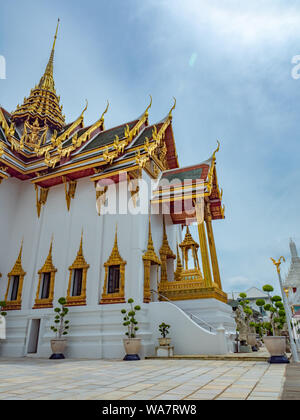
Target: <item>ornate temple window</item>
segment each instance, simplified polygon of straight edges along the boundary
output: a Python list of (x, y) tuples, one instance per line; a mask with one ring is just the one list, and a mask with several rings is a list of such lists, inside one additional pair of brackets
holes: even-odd
[(6, 303), (5, 310), (21, 310), (21, 302), (23, 283), (24, 278), (26, 274), (22, 267), (22, 256), (23, 242), (22, 244), (19, 253), (18, 257), (13, 268), (9, 274), (8, 272), (8, 284), (6, 293), (5, 298)]
[(38, 285), (37, 290), (36, 297), (33, 309), (46, 308), (53, 307), (54, 285), (55, 281), (55, 277), (57, 270), (53, 264), (52, 256), (53, 242), (52, 238), (49, 251), (45, 262), (42, 268), (38, 271), (39, 277)]
[(118, 247), (117, 232), (116, 228), (115, 239), (113, 249), (111, 254), (108, 260), (104, 263), (105, 271), (105, 276), (102, 297), (99, 304), (124, 303), (125, 301), (125, 269), (126, 261), (124, 261), (120, 255)]
[(149, 221), (148, 242), (147, 249), (142, 258), (144, 266), (144, 302), (148, 304), (151, 300), (151, 286), (153, 286), (153, 289), (157, 289), (157, 279), (154, 287), (151, 283), (151, 279), (155, 273), (152, 268), (157, 268), (157, 277), (158, 275), (158, 267), (162, 264), (159, 258), (155, 252), (152, 238), (151, 227), (151, 221), (149, 215)]
[(84, 257), (83, 252), (83, 235), (82, 233), (79, 249), (76, 258), (73, 263), (69, 268), (70, 273), (69, 277), (69, 281), (67, 293), (67, 306), (79, 306), (86, 305), (86, 294), (87, 274), (87, 270), (91, 267), (87, 263)]

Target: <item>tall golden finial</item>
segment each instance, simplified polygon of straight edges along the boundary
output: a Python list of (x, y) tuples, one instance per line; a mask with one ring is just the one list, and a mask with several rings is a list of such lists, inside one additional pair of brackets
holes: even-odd
[(276, 267), (278, 273), (280, 274), (280, 270), (281, 260), (285, 262), (285, 259), (282, 255), (278, 260), (277, 262), (275, 259), (271, 258), (271, 259), (273, 263)]
[(55, 86), (53, 76), (53, 71), (54, 55), (56, 42), (58, 31), (60, 19), (58, 19), (56, 30), (53, 43), (52, 49), (51, 51), (49, 60), (44, 74), (41, 79), (39, 84), (39, 88), (52, 91), (54, 94), (55, 92)]
[(22, 256), (23, 246), (24, 241), (24, 237), (23, 236), (21, 243), (21, 245), (19, 253), (17, 260), (17, 262), (20, 262), (21, 263)]
[(176, 107), (176, 99), (177, 98), (173, 97), (174, 101), (174, 103), (170, 111), (169, 110), (168, 118), (170, 118), (171, 120), (172, 116), (172, 112)]
[(82, 227), (81, 235), (80, 246), (78, 252), (77, 256), (78, 255), (79, 256), (83, 256), (83, 229)]
[(212, 157), (215, 161), (216, 157), (215, 156), (218, 151), (219, 153), (220, 147), (220, 143), (218, 139), (217, 141), (218, 147), (217, 148), (214, 152), (212, 156)]
[(149, 94), (150, 98), (150, 103), (147, 107), (144, 113), (144, 115), (148, 116), (149, 112), (148, 112), (152, 105), (152, 96), (150, 95)]

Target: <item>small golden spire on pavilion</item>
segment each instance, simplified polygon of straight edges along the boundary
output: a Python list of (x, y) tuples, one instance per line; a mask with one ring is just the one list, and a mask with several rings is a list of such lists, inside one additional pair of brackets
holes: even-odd
[(183, 270), (182, 262), (181, 261), (179, 247), (177, 243), (177, 258), (176, 271), (174, 273), (174, 280), (176, 281), (180, 281)]
[(164, 255), (168, 258), (171, 258), (176, 259), (176, 257), (171, 248), (169, 244), (167, 234), (166, 232), (165, 219), (163, 214), (163, 240), (162, 245), (159, 252), (161, 256)]
[(149, 213), (149, 221), (148, 240), (147, 249), (142, 258), (144, 259), (142, 260), (148, 260), (159, 265), (161, 265), (161, 262), (158, 256), (156, 255), (154, 247), (152, 238), (151, 225), (151, 218)]

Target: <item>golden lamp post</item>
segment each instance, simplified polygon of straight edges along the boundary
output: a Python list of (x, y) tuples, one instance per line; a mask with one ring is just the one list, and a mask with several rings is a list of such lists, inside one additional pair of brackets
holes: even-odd
[(271, 258), (272, 261), (276, 268), (279, 280), (284, 307), (286, 315), (286, 319), (288, 328), (289, 336), (290, 340), (291, 350), (294, 362), (299, 363), (299, 359), (297, 350), (291, 326), (291, 322), (292, 322), (290, 309), (288, 303), (286, 294), (283, 287), (280, 270), (281, 260), (285, 262), (285, 258), (282, 256), (276, 261), (275, 259)]

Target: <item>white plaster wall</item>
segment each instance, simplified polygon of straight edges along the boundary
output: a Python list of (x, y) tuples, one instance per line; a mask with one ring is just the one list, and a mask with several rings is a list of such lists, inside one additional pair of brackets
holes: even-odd
[(196, 316), (210, 325), (215, 328), (218, 328), (221, 324), (229, 334), (233, 334), (236, 330), (236, 326), (232, 309), (229, 305), (219, 301), (215, 299), (197, 299), (193, 300), (185, 300), (173, 302), (183, 310), (188, 313)]
[[(49, 357), (50, 353), (49, 339), (53, 336), (50, 328), (53, 318), (53, 309), (32, 309), (36, 294), (38, 282), (38, 271), (43, 265), (48, 254), (52, 234), (54, 239), (53, 246), (53, 262), (57, 270), (55, 281), (54, 305), (59, 297), (66, 296), (69, 279), (69, 267), (76, 257), (83, 228), (83, 248), (85, 259), (90, 266), (87, 276), (87, 305), (80, 307), (70, 307), (69, 317), (71, 325), (68, 349), (66, 355), (70, 357), (119, 358), (124, 356), (122, 341), (124, 333), (120, 311), (124, 305), (99, 305), (103, 287), (105, 270), (103, 264), (109, 257), (113, 247), (116, 224), (118, 231), (118, 245), (121, 257), (127, 261), (125, 269), (125, 299), (132, 297), (143, 308), (139, 314), (140, 326), (139, 334), (144, 339), (140, 356), (153, 355), (156, 342), (157, 321), (165, 321), (176, 327), (176, 351), (185, 354), (213, 352), (224, 350), (215, 335), (209, 335), (180, 310), (174, 306), (163, 302), (143, 305), (144, 283), (144, 274), (142, 256), (147, 247), (149, 217), (147, 213), (148, 205), (142, 214), (123, 214), (126, 197), (123, 184), (117, 185), (122, 191), (121, 200), (117, 202), (117, 214), (106, 214), (99, 216), (96, 211), (96, 197), (93, 183), (87, 178), (78, 181), (75, 197), (68, 212), (66, 206), (64, 184), (50, 189), (46, 205), (42, 209), (40, 218), (37, 217), (35, 188), (30, 182), (23, 182), (12, 179), (4, 180), (0, 186), (0, 271), (3, 275), (0, 281), (0, 300), (4, 298), (7, 285), (7, 273), (12, 269), (18, 254), (22, 238), (24, 242), (22, 262), (26, 275), (24, 280), (21, 311), (9, 311), (7, 318), (7, 340), (0, 345), (0, 354), (7, 356), (23, 356), (27, 354), (28, 337), (32, 318), (41, 319), (39, 343), (37, 356)], [(162, 215), (151, 215), (151, 224), (153, 243), (158, 257), (163, 235)], [(172, 225), (170, 215), (165, 217), (169, 245), (176, 254), (176, 243), (181, 241), (181, 227)], [(148, 203), (145, 190), (140, 193), (142, 203)], [(144, 178), (149, 185), (151, 179), (144, 173)]]
[(225, 334), (225, 329), (221, 329), (215, 333), (210, 332), (202, 328), (188, 317), (180, 308), (168, 302), (151, 302), (149, 305), (149, 317), (151, 324), (151, 329), (153, 332), (153, 340), (156, 344), (160, 334), (157, 328), (163, 321), (171, 326), (169, 336), (172, 340), (172, 345), (174, 345), (174, 350), (175, 354), (180, 355), (205, 354), (225, 354), (229, 351)]

